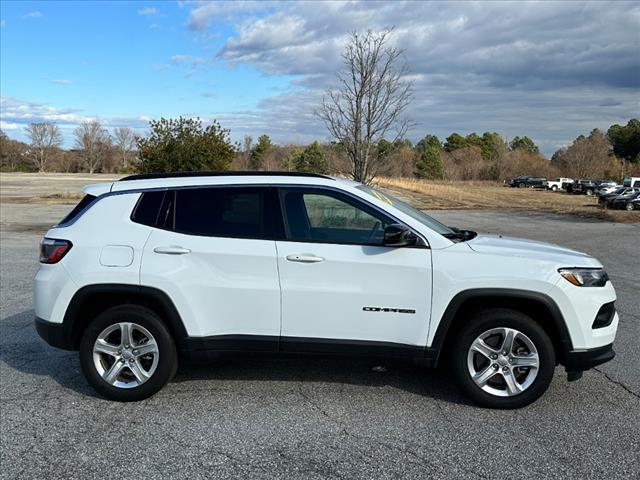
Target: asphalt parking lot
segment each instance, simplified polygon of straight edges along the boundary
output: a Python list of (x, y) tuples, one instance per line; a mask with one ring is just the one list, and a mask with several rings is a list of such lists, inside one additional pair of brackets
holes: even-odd
[(549, 391), (537, 403), (518, 411), (491, 411), (473, 406), (459, 393), (446, 369), (431, 371), (409, 366), (389, 365), (381, 372), (372, 370), (375, 361), (334, 361), (313, 359), (292, 361), (255, 359), (229, 360), (210, 365), (182, 365), (174, 381), (152, 399), (134, 404), (113, 403), (99, 398), (82, 377), (76, 353), (52, 349), (39, 339), (32, 325), (31, 280), (37, 266), (37, 245), (45, 227), (61, 217), (70, 206), (3, 204), (1, 213), (0, 374), (1, 478), (373, 478), (638, 478), (640, 471), (640, 321), (639, 244), (640, 224), (612, 224), (563, 216), (503, 212), (437, 211), (433, 215), (449, 224), (485, 232), (508, 234), (549, 241), (592, 253), (604, 263), (617, 290), (621, 322), (616, 343), (617, 359), (585, 374), (580, 382), (567, 383), (563, 369), (558, 369)]

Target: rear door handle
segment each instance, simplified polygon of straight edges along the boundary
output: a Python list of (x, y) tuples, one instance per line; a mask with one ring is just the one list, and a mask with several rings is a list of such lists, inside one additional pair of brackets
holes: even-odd
[(307, 263), (318, 263), (324, 261), (324, 258), (316, 256), (312, 254), (291, 254), (286, 257), (287, 260), (292, 262)]
[(154, 252), (159, 254), (176, 255), (181, 255), (190, 253), (192, 251), (189, 249), (178, 246), (166, 246), (164, 247), (158, 247), (154, 248)]

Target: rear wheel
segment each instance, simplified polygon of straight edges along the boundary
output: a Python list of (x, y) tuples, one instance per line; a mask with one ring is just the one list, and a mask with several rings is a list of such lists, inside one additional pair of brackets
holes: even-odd
[(518, 188), (525, 188), (526, 185), (523, 183), (519, 183), (518, 186)]
[(463, 390), (478, 404), (491, 408), (520, 408), (533, 402), (545, 392), (551, 382), (555, 366), (555, 354), (551, 340), (541, 326), (526, 315), (510, 309), (493, 309), (480, 312), (459, 334), (454, 349), (453, 365), (458, 382)]
[(112, 308), (100, 314), (89, 326), (83, 335), (80, 346), (80, 362), (83, 373), (89, 382), (100, 394), (112, 400), (123, 401), (137, 401), (150, 397), (161, 389), (174, 375), (177, 367), (177, 356), (173, 338), (163, 323), (154, 312), (136, 305), (125, 305)]
[(553, 185), (551, 189), (554, 193), (555, 192), (558, 190), (558, 187), (555, 185)]
[(630, 211), (634, 210), (635, 206), (633, 203), (629, 202), (630, 203), (627, 203), (626, 208), (629, 212)]
[(594, 192), (593, 189), (587, 189), (585, 193), (587, 193), (585, 194), (589, 196), (593, 195)]

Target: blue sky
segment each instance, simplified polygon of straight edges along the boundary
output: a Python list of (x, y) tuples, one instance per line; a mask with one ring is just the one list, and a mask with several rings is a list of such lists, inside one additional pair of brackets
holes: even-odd
[(430, 132), (442, 137), (454, 132), (495, 130), (507, 138), (524, 134), (533, 137), (547, 154), (595, 127), (605, 128), (640, 114), (640, 4), (629, 2), (478, 3), (470, 2), (214, 2), (0, 2), (0, 84), (2, 131), (15, 138), (24, 139), (24, 126), (33, 121), (51, 120), (61, 125), (67, 147), (72, 144), (72, 129), (83, 119), (98, 118), (109, 127), (129, 126), (143, 133), (150, 117), (199, 116), (206, 122), (218, 119), (238, 142), (244, 135), (270, 134), (279, 143), (329, 140), (326, 130), (313, 113), (324, 91), (334, 84), (343, 45), (350, 31), (394, 26), (393, 43), (406, 51), (405, 57), (414, 85), (414, 101), (407, 114), (417, 123), (409, 135), (413, 141)]

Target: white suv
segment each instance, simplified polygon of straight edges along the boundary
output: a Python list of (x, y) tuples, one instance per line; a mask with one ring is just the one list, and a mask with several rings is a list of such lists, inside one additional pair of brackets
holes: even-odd
[(42, 240), (40, 263), (34, 284), (37, 332), (52, 346), (79, 351), (81, 367), (88, 381), (103, 395), (114, 400), (141, 400), (159, 391), (175, 373), (179, 356), (214, 358), (229, 352), (353, 355), (407, 359), (430, 367), (449, 361), (463, 390), (482, 406), (508, 408), (528, 405), (546, 391), (558, 363), (565, 366), (570, 380), (579, 378), (582, 371), (614, 358), (612, 346), (619, 321), (614, 304), (617, 294), (599, 262), (586, 254), (540, 242), (483, 235), (447, 227), (388, 194), (349, 180), (306, 174), (200, 174), (136, 175), (113, 183), (85, 186), (86, 198)]

